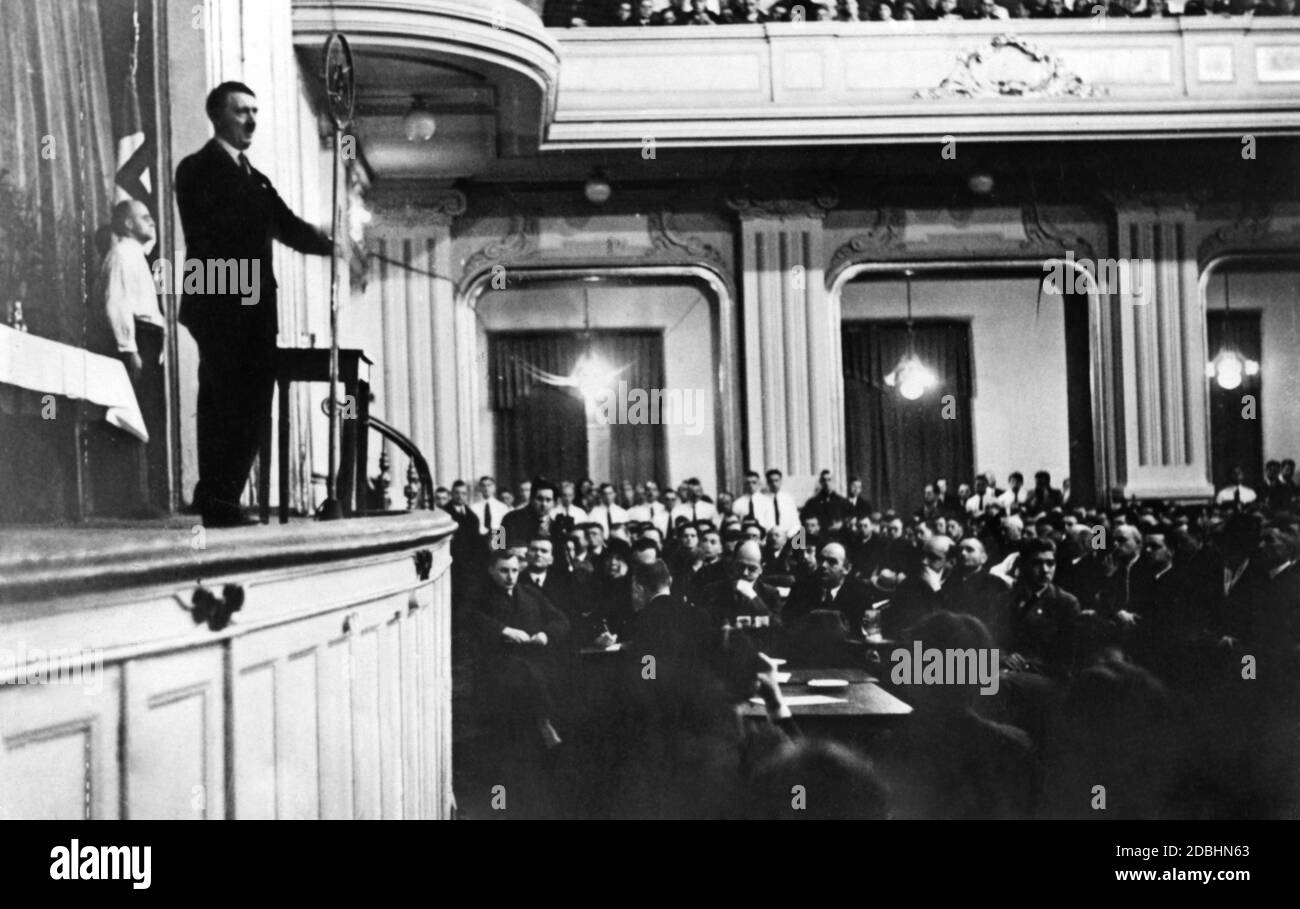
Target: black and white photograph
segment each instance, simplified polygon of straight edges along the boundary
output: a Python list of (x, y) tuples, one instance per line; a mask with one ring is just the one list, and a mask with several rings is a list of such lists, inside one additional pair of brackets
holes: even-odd
[[(13, 836), (28, 822), (156, 820), (177, 844), (201, 835), (196, 820), (697, 820), (1010, 821), (1029, 838), (1048, 821), (1197, 821), (1203, 836), (1103, 837), (1088, 871), (1096, 879), (1232, 884), (1252, 879), (1249, 842), (1213, 824), (1300, 819), (1300, 17), (1284, 0), (0, 0), (0, 818)], [(60, 833), (36, 877), (150, 883), (150, 854), (132, 825), (110, 825), (88, 846)]]

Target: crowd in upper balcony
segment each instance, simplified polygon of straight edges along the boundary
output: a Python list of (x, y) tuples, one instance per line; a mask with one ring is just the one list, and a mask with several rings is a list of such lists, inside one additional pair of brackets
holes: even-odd
[(1185, 0), (1175, 12), (1168, 0), (825, 0), (645, 0), (567, 0), (568, 9), (547, 17), (573, 27), (590, 26), (636, 27), (681, 25), (754, 24), (774, 22), (932, 20), (942, 19), (1077, 18), (1104, 16), (1135, 18), (1219, 15), (1296, 16), (1296, 0)]

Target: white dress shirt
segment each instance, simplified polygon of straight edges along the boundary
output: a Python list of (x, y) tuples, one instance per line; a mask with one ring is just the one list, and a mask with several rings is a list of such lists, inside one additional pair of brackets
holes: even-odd
[(599, 524), (605, 531), (606, 538), (608, 540), (612, 527), (628, 523), (628, 512), (616, 504), (607, 506), (603, 504), (598, 504), (590, 509), (588, 516), (588, 522)]
[(496, 497), (485, 500), (481, 500), (470, 506), (480, 521), (480, 535), (487, 535), (492, 531), (501, 526), (502, 520), (512, 509)]
[(663, 503), (656, 501), (655, 502), (636, 505), (627, 511), (630, 521), (653, 524), (666, 537), (669, 531), (669, 511)]
[(700, 501), (691, 503), (680, 502), (671, 512), (671, 524), (675, 527), (680, 517), (684, 518), (693, 523), (699, 520), (707, 520), (716, 522), (717, 514), (715, 506), (707, 502)]
[(1237, 501), (1237, 495), (1240, 494), (1240, 504), (1249, 504), (1256, 501), (1257, 496), (1254, 490), (1244, 485), (1232, 485), (1220, 490), (1215, 499), (1217, 504), (1227, 504)]
[(576, 526), (585, 523), (589, 520), (587, 512), (576, 505), (572, 505), (566, 506), (561, 503), (553, 508), (547, 515), (553, 519), (559, 516), (564, 515), (572, 518)]
[(165, 329), (165, 323), (158, 302), (156, 286), (146, 257), (147, 251), (136, 238), (115, 236), (102, 264), (99, 277), (101, 296), (119, 353), (136, 352), (135, 323), (136, 318)]
[[(758, 492), (752, 498), (752, 516), (765, 532), (776, 525), (789, 535), (800, 529), (800, 525), (798, 507), (791, 496), (784, 492), (777, 493), (775, 497), (769, 492)], [(747, 495), (737, 499), (733, 506), (733, 513), (744, 519), (751, 516), (751, 497)]]

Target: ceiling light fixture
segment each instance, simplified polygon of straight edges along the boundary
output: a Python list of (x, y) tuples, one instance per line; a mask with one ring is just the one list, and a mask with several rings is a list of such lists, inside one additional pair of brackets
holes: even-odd
[(1229, 275), (1225, 270), (1224, 342), (1216, 356), (1207, 365), (1207, 377), (1215, 380), (1221, 389), (1231, 391), (1241, 386), (1244, 377), (1252, 377), (1259, 374), (1259, 362), (1244, 357), (1238, 352), (1232, 331)]
[(403, 118), (404, 131), (408, 141), (429, 141), (433, 136), (436, 130), (436, 119), (423, 97), (416, 96), (410, 109)]
[(915, 353), (910, 277), (915, 273), (909, 268), (904, 273), (906, 281), (907, 313), (907, 352), (900, 360), (894, 370), (887, 374), (884, 379), (886, 385), (896, 389), (905, 400), (916, 401), (937, 384), (937, 377)]

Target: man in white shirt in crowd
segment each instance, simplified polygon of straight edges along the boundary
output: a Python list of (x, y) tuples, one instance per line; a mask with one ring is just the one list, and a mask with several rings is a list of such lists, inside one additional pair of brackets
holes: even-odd
[(998, 496), (998, 503), (1002, 506), (1005, 513), (1009, 514), (1019, 510), (1020, 506), (1027, 500), (1029, 493), (1024, 487), (1023, 473), (1014, 470), (1009, 476), (1007, 489)]
[(666, 538), (669, 532), (670, 520), (670, 512), (659, 499), (659, 489), (657, 483), (653, 481), (647, 481), (644, 485), (644, 502), (629, 509), (628, 514), (629, 520), (634, 522), (651, 524), (657, 528), (662, 536)]
[(732, 510), (733, 514), (743, 519), (753, 519), (762, 527), (765, 533), (773, 527), (773, 519), (771, 501), (761, 491), (761, 476), (756, 470), (747, 470), (744, 476), (745, 494), (735, 500)]
[(776, 526), (790, 534), (796, 533), (802, 527), (797, 505), (788, 493), (782, 492), (783, 474), (779, 469), (773, 468), (766, 471), (765, 477), (767, 484), (766, 498), (770, 500), (772, 512), (772, 526)]
[(600, 499), (599, 503), (591, 508), (588, 514), (588, 521), (598, 525), (602, 528), (606, 541), (612, 537), (614, 528), (626, 525), (629, 519), (628, 512), (616, 503), (616, 491), (614, 485), (607, 482), (601, 484), (598, 490)]
[(702, 489), (698, 480), (689, 480), (678, 487), (678, 494), (679, 502), (671, 511), (671, 523), (675, 527), (680, 519), (684, 518), (693, 524), (701, 520), (716, 521), (717, 515), (716, 509), (711, 503), (700, 498)]
[(560, 485), (560, 490), (557, 504), (548, 515), (553, 518), (563, 515), (572, 519), (574, 527), (585, 523), (588, 519), (587, 512), (576, 504), (576, 488), (574, 483), (570, 481), (563, 481)]
[(965, 500), (964, 506), (967, 513), (973, 516), (983, 515), (989, 505), (998, 504), (999, 498), (998, 492), (993, 485), (993, 476), (991, 472), (985, 475), (979, 475), (975, 477), (973, 494)]
[(1254, 490), (1244, 484), (1244, 473), (1241, 467), (1237, 466), (1232, 468), (1231, 477), (1231, 482), (1217, 493), (1215, 500), (1216, 504), (1223, 505), (1235, 504), (1239, 506), (1249, 505), (1256, 501), (1257, 495)]
[(497, 485), (493, 477), (486, 475), (480, 478), (478, 485), (479, 498), (471, 508), (479, 519), (480, 533), (488, 537), (500, 526), (502, 521), (512, 508), (496, 496)]

